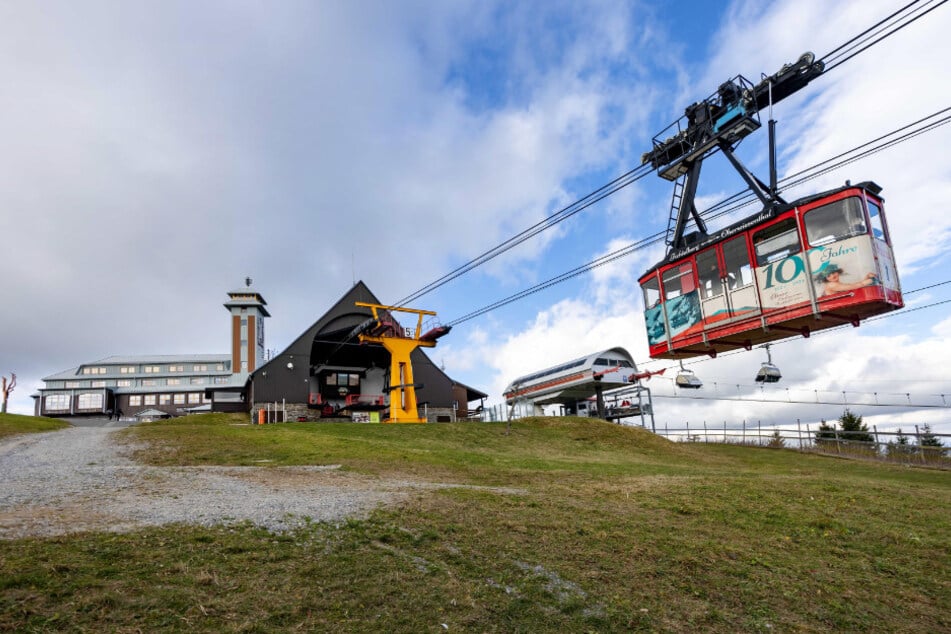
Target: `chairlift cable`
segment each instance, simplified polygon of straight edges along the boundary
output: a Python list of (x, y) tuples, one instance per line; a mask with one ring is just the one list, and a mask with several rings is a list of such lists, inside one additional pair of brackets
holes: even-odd
[[(862, 323), (868, 323), (897, 316), (902, 316), (909, 313), (951, 303), (951, 299), (947, 299), (920, 306), (903, 308), (900, 312), (893, 312), (880, 315), (867, 319)], [(812, 333), (812, 337), (823, 335), (841, 330), (852, 326), (848, 323)], [(903, 294), (909, 294), (951, 283), (951, 279), (942, 282), (910, 291), (903, 291)], [(717, 355), (717, 360), (746, 352), (744, 348)], [(708, 362), (714, 360), (709, 358), (699, 357), (686, 362), (687, 365), (692, 365)], [(790, 343), (799, 340), (795, 338), (771, 342), (772, 346)], [(640, 361), (638, 365), (645, 365), (658, 362), (655, 360)]]

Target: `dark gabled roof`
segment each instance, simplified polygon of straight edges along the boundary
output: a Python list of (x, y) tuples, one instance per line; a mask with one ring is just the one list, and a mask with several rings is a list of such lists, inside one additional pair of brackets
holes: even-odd
[[(318, 334), (327, 332), (328, 327), (332, 327), (335, 321), (342, 320), (341, 327), (352, 328), (354, 322), (359, 323), (360, 318), (372, 317), (372, 312), (369, 308), (355, 305), (356, 302), (380, 304), (379, 300), (361, 280), (356, 283), (323, 315), (318, 319), (298, 337), (284, 350), (254, 371), (250, 376), (252, 380), (260, 376), (265, 370), (279, 368), (289, 355), (300, 356), (309, 360), (314, 342)], [(455, 381), (439, 368), (426, 354), (423, 348), (417, 348), (412, 353), (416, 382), (430, 385), (441, 384), (445, 386), (458, 385), (466, 389), (468, 401), (485, 398), (487, 394)], [(359, 319), (343, 320), (343, 318), (355, 316)]]
[(488, 394), (480, 391), (476, 389), (464, 384), (458, 381), (453, 381), (454, 385), (461, 387), (465, 389), (467, 394), (467, 401), (471, 402), (478, 399), (483, 399), (488, 397)]
[(356, 306), (354, 302), (381, 303), (361, 279), (348, 290), (325, 314), (319, 318), (285, 349), (261, 366), (255, 369), (251, 376), (256, 376), (278, 360), (283, 355), (288, 354), (301, 355), (309, 357), (316, 334), (324, 330), (326, 326), (341, 317), (348, 315), (364, 315), (368, 317), (372, 317), (372, 312), (369, 308)]

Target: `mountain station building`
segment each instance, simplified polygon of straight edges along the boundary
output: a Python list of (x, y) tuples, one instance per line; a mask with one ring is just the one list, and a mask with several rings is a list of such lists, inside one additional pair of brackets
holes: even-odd
[[(373, 315), (370, 309), (356, 303), (380, 304), (363, 282), (358, 282), (283, 351), (266, 359), (264, 319), (270, 317), (263, 296), (251, 287), (248, 279), (246, 287), (228, 293), (229, 301), (224, 304), (230, 315), (231, 351), (227, 354), (112, 356), (45, 377), (43, 386), (33, 395), (35, 415), (53, 417), (89, 417), (118, 416), (143, 420), (205, 412), (280, 412), (280, 420), (317, 420), (324, 418), (378, 421), (389, 406), (389, 353), (381, 345), (361, 344), (352, 334)], [(488, 395), (451, 379), (419, 348), (411, 353), (420, 417), (433, 421), (451, 421), (468, 417), (475, 402), (480, 406)]]

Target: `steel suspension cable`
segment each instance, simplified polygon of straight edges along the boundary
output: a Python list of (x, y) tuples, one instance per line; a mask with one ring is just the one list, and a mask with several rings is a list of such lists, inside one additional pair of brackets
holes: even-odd
[(645, 164), (622, 175), (574, 202), (480, 255), (402, 299), (394, 305), (404, 305), (427, 294), (473, 269), (484, 264), (505, 252), (563, 221), (588, 208), (610, 195), (650, 174), (652, 170)]
[[(936, 4), (925, 10), (925, 8), (935, 0), (930, 0), (926, 4), (911, 11), (906, 11), (922, 0), (915, 0), (877, 23), (825, 55), (822, 60), (826, 64), (824, 72), (828, 72), (890, 36), (911, 24), (947, 2), (947, 0), (938, 0)], [(893, 26), (887, 23), (900, 14), (907, 13), (907, 15), (903, 15), (895, 21), (906, 20), (883, 35), (879, 36), (881, 32)], [(908, 18), (917, 11), (921, 11), (918, 15)]]
[[(610, 195), (646, 176), (653, 171), (645, 165), (641, 165), (552, 214), (543, 220), (522, 231), (405, 297), (393, 305), (404, 305), (421, 297), (488, 262), (518, 245), (582, 211)], [(828, 53), (822, 58), (826, 63), (826, 71), (835, 68), (944, 4), (948, 0), (937, 0), (937, 4), (923, 10), (928, 4), (908, 12), (922, 0), (915, 0), (900, 9)], [(893, 25), (887, 23), (901, 15), (895, 22), (906, 19), (887, 33), (866, 44), (867, 41)], [(904, 13), (912, 14), (916, 11), (922, 11), (910, 20)], [(751, 201), (733, 209), (747, 206)], [(861, 49), (850, 52), (861, 44)], [(797, 185), (806, 181), (802, 180), (792, 184)], [(582, 271), (564, 279), (579, 275)], [(823, 172), (806, 180), (820, 176)], [(838, 59), (848, 53), (846, 57)]]
[[(451, 327), (465, 322), (588, 272), (661, 241), (667, 232), (659, 232), (546, 280), (540, 283), (465, 314), (447, 323)], [(827, 165), (831, 160), (848, 155), (878, 140), (888, 138), (900, 131), (906, 130), (911, 126), (951, 110), (949, 107), (923, 118), (846, 152), (816, 164), (789, 177), (780, 182), (784, 182), (793, 176), (803, 176), (798, 180), (789, 182), (788, 187), (794, 187), (825, 174), (832, 170), (883, 150), (902, 141), (908, 140), (951, 121), (951, 117), (929, 124), (923, 129), (911, 131), (882, 145), (873, 147), (857, 155), (834, 164)], [(712, 214), (709, 212), (718, 207), (720, 203), (700, 214), (707, 220), (714, 220), (734, 212), (757, 201), (750, 193), (751, 200)], [(827, 166), (815, 174), (809, 174), (810, 170), (823, 165)], [(735, 194), (726, 200), (736, 198)]]

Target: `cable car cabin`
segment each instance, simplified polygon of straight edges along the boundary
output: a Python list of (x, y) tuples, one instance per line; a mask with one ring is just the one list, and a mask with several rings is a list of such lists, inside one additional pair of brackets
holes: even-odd
[(645, 317), (651, 358), (675, 359), (716, 353), (801, 335), (847, 323), (857, 327), (862, 319), (903, 307), (903, 302), (879, 187), (868, 181), (811, 196), (740, 221), (675, 252), (640, 278), (645, 304)]

